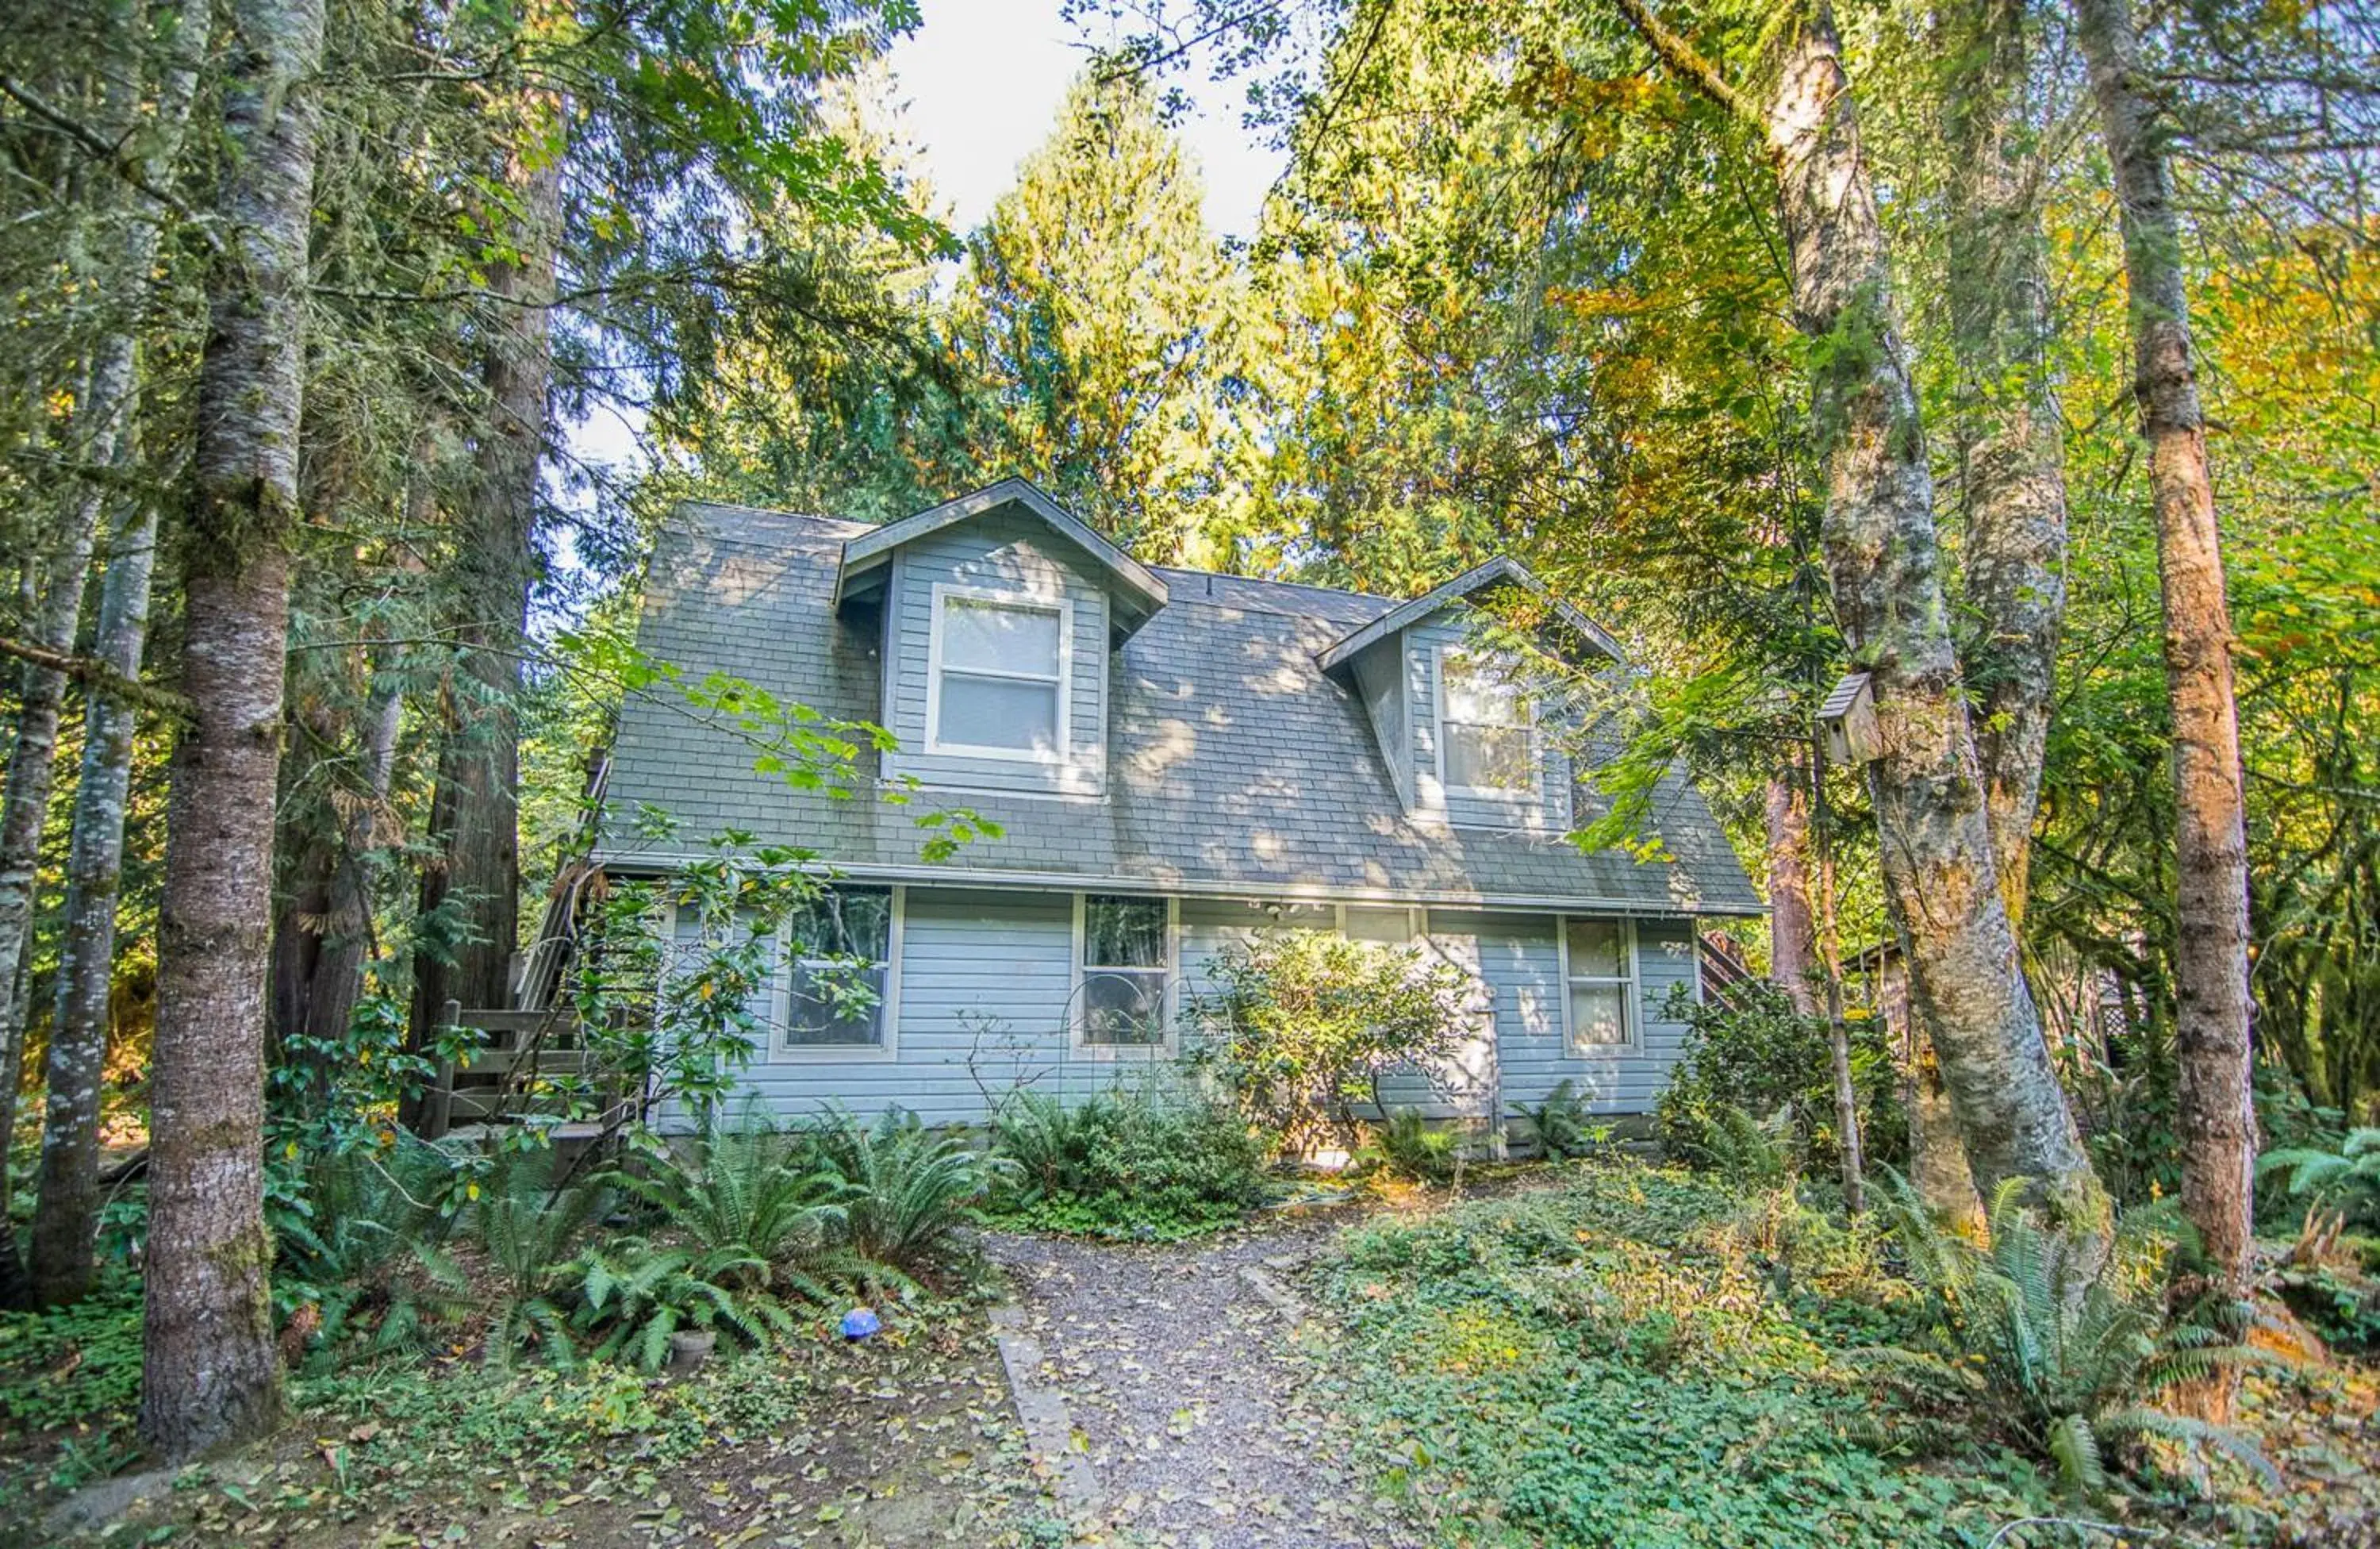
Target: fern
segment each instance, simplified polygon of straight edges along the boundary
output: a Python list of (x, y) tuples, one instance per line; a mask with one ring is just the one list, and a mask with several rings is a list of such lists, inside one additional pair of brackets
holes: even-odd
[(981, 1221), (980, 1207), (995, 1176), (1014, 1166), (1004, 1159), (981, 1156), (957, 1136), (926, 1129), (913, 1114), (890, 1107), (874, 1126), (862, 1123), (846, 1110), (835, 1109), (816, 1124), (808, 1136), (812, 1157), (840, 1179), (843, 1232), (850, 1247), (868, 1261), (908, 1276), (946, 1258), (957, 1229)]
[(473, 1239), (496, 1275), (495, 1298), (482, 1358), (492, 1366), (505, 1367), (524, 1347), (537, 1346), (551, 1363), (566, 1369), (576, 1364), (576, 1348), (570, 1336), (570, 1319), (559, 1301), (579, 1275), (574, 1259), (577, 1244), (607, 1204), (607, 1192), (593, 1186), (553, 1187), (550, 1152), (507, 1158), (491, 1176), (467, 1217)]
[(1451, 1131), (1432, 1127), (1419, 1108), (1405, 1107), (1390, 1111), (1384, 1123), (1372, 1130), (1369, 1142), (1359, 1159), (1394, 1177), (1427, 1182), (1444, 1182), (1455, 1176), (1459, 1164), (1456, 1137)]
[[(1930, 1291), (1941, 1366), (1968, 1374), (1986, 1419), (2003, 1433), (2028, 1442), (2054, 1464), (2069, 1490), (2087, 1496), (2107, 1487), (2103, 1440), (2155, 1435), (2194, 1447), (2213, 1446), (2267, 1472), (2271, 1465), (2239, 1433), (2157, 1409), (2144, 1401), (2178, 1384), (2264, 1358), (2200, 1325), (2166, 1326), (2149, 1278), (2127, 1271), (2144, 1257), (2138, 1240), (2119, 1238), (2113, 1253), (2093, 1254), (2070, 1233), (2048, 1226), (2025, 1203), (2025, 1179), (2007, 1179), (1995, 1191), (1986, 1214), (1986, 1240), (1980, 1246), (1942, 1227), (1905, 1181), (1895, 1177), (1886, 1204), (1915, 1279)], [(1925, 1366), (1925, 1354), (1903, 1351), (1900, 1359), (1873, 1361), (1886, 1376), (1904, 1379)]]
[(2336, 1152), (2314, 1147), (2299, 1147), (2268, 1152), (2259, 1158), (2255, 1167), (2260, 1177), (2287, 1172), (2286, 1191), (2313, 1206), (2349, 1213), (2362, 1225), (2380, 1225), (2380, 1128), (2362, 1127), (2349, 1131)]
[(1539, 1104), (1516, 1104), (1513, 1110), (1529, 1121), (1543, 1155), (1557, 1160), (1585, 1156), (1595, 1150), (1609, 1133), (1609, 1127), (1597, 1124), (1586, 1102), (1578, 1094), (1573, 1080), (1564, 1078)]
[(647, 1370), (658, 1369), (668, 1354), (670, 1336), (682, 1329), (706, 1329), (727, 1333), (749, 1347), (761, 1347), (773, 1336), (789, 1336), (795, 1326), (790, 1312), (764, 1291), (743, 1288), (762, 1262), (727, 1249), (698, 1252), (630, 1238), (613, 1246), (613, 1252), (590, 1251), (581, 1262), (580, 1308), (575, 1321), (581, 1330), (601, 1336), (594, 1352), (598, 1360), (629, 1359)]
[(650, 1159), (643, 1172), (618, 1175), (618, 1187), (656, 1214), (668, 1229), (708, 1253), (727, 1254), (744, 1266), (736, 1272), (742, 1288), (766, 1290), (817, 1284), (836, 1263), (835, 1238), (845, 1222), (839, 1175), (812, 1165), (792, 1138), (757, 1109), (748, 1106), (733, 1127), (706, 1126), (694, 1136)]

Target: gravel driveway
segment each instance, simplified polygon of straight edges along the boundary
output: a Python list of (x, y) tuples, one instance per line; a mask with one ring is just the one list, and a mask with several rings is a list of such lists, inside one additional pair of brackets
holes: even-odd
[(1182, 1244), (1101, 1245), (1051, 1238), (992, 1237), (986, 1250), (1009, 1272), (1019, 1299), (1018, 1330), (1038, 1344), (1042, 1359), (1034, 1381), (1063, 1397), (1072, 1423), (1071, 1445), (1087, 1458), (1099, 1497), (1095, 1512), (1124, 1543), (1160, 1543), (1196, 1549), (1294, 1546), (1298, 1549), (1380, 1549), (1426, 1542), (1369, 1488), (1379, 1459), (1364, 1458), (1332, 1396), (1326, 1336), (1263, 1299), (1244, 1272), (1278, 1281), (1330, 1238), (1340, 1223), (1308, 1219)]

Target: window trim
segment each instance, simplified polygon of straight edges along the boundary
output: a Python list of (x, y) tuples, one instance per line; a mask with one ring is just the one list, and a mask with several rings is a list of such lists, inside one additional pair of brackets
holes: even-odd
[(1459, 656), (1483, 655), (1459, 643), (1438, 641), (1431, 646), (1434, 774), (1443, 799), (1453, 798), (1501, 805), (1542, 805), (1546, 774), (1544, 747), (1535, 696), (1516, 689), (1516, 694), (1526, 714), (1524, 726), (1529, 748), (1530, 781), (1526, 787), (1475, 787), (1451, 784), (1447, 776), (1448, 726), (1481, 726), (1491, 723), (1449, 722), (1446, 664), (1450, 653)]
[[(795, 973), (799, 965), (792, 951), (789, 926), (779, 929), (781, 982), (776, 998), (777, 1014), (768, 1057), (771, 1062), (817, 1063), (881, 1063), (899, 1059), (901, 985), (907, 895), (906, 884), (888, 884), (890, 895), (885, 985), (879, 1009), (881, 1034), (875, 1044), (808, 1045), (790, 1043)], [(856, 882), (832, 885), (872, 886), (880, 884)]]
[[(934, 582), (930, 588), (925, 753), (1061, 767), (1071, 763), (1074, 602), (1063, 595), (1051, 597), (1026, 591), (976, 587), (949, 582)], [(946, 601), (953, 599), (1055, 615), (1058, 625), (1058, 657), (1055, 679), (1038, 673), (1014, 673), (968, 667), (956, 669), (966, 676), (1038, 684), (1051, 684), (1056, 689), (1055, 747), (1049, 751), (992, 747), (945, 740), (941, 734)]]
[(1336, 904), (1334, 914), (1334, 928), (1343, 939), (1354, 940), (1346, 933), (1347, 912), (1351, 909), (1381, 910), (1402, 909), (1407, 916), (1408, 931), (1404, 943), (1395, 945), (1402, 948), (1411, 948), (1423, 943), (1428, 935), (1428, 910), (1424, 906), (1391, 903), (1359, 902), (1352, 904), (1342, 901)]
[(1162, 996), (1163, 1036), (1160, 1043), (1141, 1045), (1093, 1043), (1086, 1035), (1082, 994), (1090, 970), (1084, 961), (1087, 948), (1087, 904), (1091, 893), (1078, 890), (1072, 895), (1070, 979), (1065, 1018), (1068, 1046), (1073, 1055), (1107, 1059), (1172, 1058), (1178, 1054), (1178, 1013), (1181, 990), (1180, 956), (1180, 897), (1173, 896), (1101, 891), (1095, 896), (1106, 897), (1129, 897), (1162, 902), (1166, 909), (1164, 979)]
[[(1644, 1027), (1638, 929), (1634, 917), (1565, 913), (1555, 916), (1562, 1017), (1563, 1057), (1579, 1060), (1603, 1059), (1643, 1052)], [(1572, 992), (1574, 985), (1618, 986), (1623, 990), (1621, 1007), (1625, 1037), (1619, 1043), (1581, 1047), (1577, 1041)], [(1572, 922), (1616, 923), (1621, 927), (1625, 951), (1626, 975), (1572, 974), (1568, 928)]]

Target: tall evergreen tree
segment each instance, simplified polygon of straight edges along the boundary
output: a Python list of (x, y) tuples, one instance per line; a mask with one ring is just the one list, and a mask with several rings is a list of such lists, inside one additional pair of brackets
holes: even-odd
[(1230, 409), (1214, 378), (1237, 282), (1233, 267), (1205, 228), (1202, 182), (1175, 136), (1160, 123), (1147, 88), (1089, 73), (1071, 87), (1052, 133), (972, 240), (953, 323), (964, 364), (997, 394), (999, 439), (983, 471), (1033, 476), (1147, 558), (1230, 567), (1233, 557), (1216, 536), (1231, 503), (1220, 456), (1232, 434)]
[(153, 1449), (176, 1459), (267, 1429), (279, 1414), (280, 1370), (266, 1291), (271, 1248), (262, 1217), (263, 982), (270, 928), (274, 803), (303, 379), (308, 226), (313, 189), (324, 16), (320, 0), (237, 0), (229, 12), (235, 50), (223, 88), (222, 135), (229, 154), (216, 205), (223, 245), (211, 281), (210, 331), (199, 386), (194, 497), (183, 551), (184, 665), (179, 686), (192, 711), (176, 748), (161, 937), (160, 997), (152, 1087), (152, 1160), (140, 1434)]

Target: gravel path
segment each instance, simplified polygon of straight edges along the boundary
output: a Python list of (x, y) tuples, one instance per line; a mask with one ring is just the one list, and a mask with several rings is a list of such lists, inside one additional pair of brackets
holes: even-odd
[(1324, 1332), (1269, 1303), (1247, 1282), (1246, 1270), (1278, 1281), (1324, 1242), (1339, 1223), (1307, 1220), (1185, 1244), (1100, 1245), (1050, 1238), (994, 1237), (986, 1247), (1016, 1285), (1023, 1329), (1041, 1346), (1039, 1381), (1062, 1393), (1101, 1496), (1101, 1517), (1122, 1542), (1180, 1545), (1182, 1549), (1384, 1549), (1423, 1543), (1369, 1487), (1378, 1461), (1361, 1458), (1328, 1390), (1329, 1354)]

